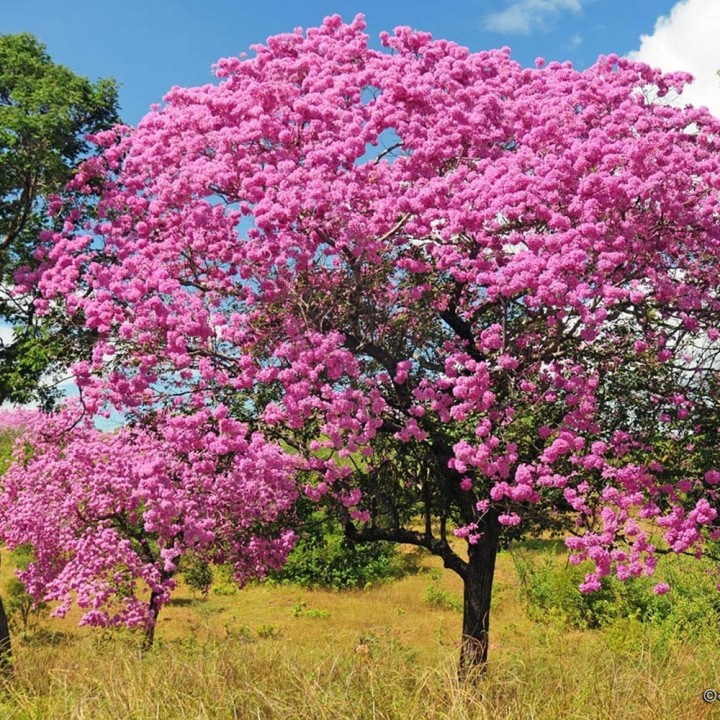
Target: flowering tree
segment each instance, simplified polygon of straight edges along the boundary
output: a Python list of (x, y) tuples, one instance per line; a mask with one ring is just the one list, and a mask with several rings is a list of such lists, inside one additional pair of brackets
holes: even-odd
[[(349, 25), (332, 16), (320, 28), (271, 38), (249, 59), (226, 58), (215, 66), (219, 84), (173, 90), (136, 128), (96, 136), (105, 153), (85, 163), (71, 189), (98, 202), (98, 222), (78, 227), (70, 216), (62, 232), (46, 235), (44, 267), (20, 280), (41, 285), (46, 304), (60, 301), (100, 336), (93, 361), (75, 367), (86, 403), (178, 412), (215, 403), (295, 450), (303, 492), (337, 511), (349, 536), (357, 541), (388, 540), (426, 547), (464, 580), (463, 663), (483, 664), (487, 656), (491, 591), (496, 554), (504, 541), (550, 528), (567, 530), (573, 560), (594, 562), (582, 589), (590, 591), (613, 569), (623, 578), (653, 571), (655, 550), (644, 521), (658, 520), (673, 551), (699, 550), (716, 531), (718, 467), (714, 438), (720, 230), (718, 210), (720, 124), (703, 109), (679, 109), (646, 99), (648, 86), (661, 98), (688, 80), (612, 56), (581, 72), (564, 63), (523, 69), (505, 51), (475, 52), (403, 27), (380, 38), (388, 52), (369, 49), (361, 17)], [(687, 452), (692, 435), (706, 438), (704, 452)]]
[(208, 410), (166, 420), (157, 417), (151, 427), (125, 427), (112, 434), (98, 431), (86, 418), (77, 424), (78, 408), (68, 408), (53, 417), (39, 413), (24, 413), (24, 430), (16, 443), (13, 462), (3, 476), (0, 498), (0, 537), (10, 548), (27, 545), (32, 549), (32, 562), (19, 574), (28, 592), (37, 601), (58, 601), (53, 613), (63, 617), (75, 601), (84, 611), (80, 624), (143, 626), (147, 646), (152, 643), (158, 612), (170, 597), (179, 560), (190, 549), (202, 559), (233, 564), (238, 581), (263, 575), (266, 569), (279, 567), (294, 543), (294, 534), (282, 526), (282, 516), (295, 500), (292, 457), (226, 415), (220, 406), (211, 414)]

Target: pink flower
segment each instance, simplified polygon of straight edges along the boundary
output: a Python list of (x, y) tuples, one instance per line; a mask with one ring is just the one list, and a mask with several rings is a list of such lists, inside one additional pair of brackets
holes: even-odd
[[(478, 53), (403, 27), (381, 36), (381, 48), (371, 47), (361, 16), (347, 24), (335, 15), (315, 29), (272, 37), (249, 57), (219, 60), (217, 84), (171, 90), (135, 129), (120, 128), (97, 135), (98, 152), (79, 167), (66, 193), (50, 202), (57, 216), (39, 240), (35, 266), (18, 272), (16, 287), (38, 298), (37, 310), (64, 313), (98, 341), (73, 371), (88, 413), (112, 406), (137, 418), (136, 426), (105, 437), (83, 422), (63, 440), (64, 457), (44, 438), (27, 474), (8, 470), (0, 528), (8, 544), (33, 540), (39, 559), (25, 575), (34, 593), (50, 593), (63, 613), (71, 602), (86, 605), (88, 623), (112, 622), (113, 598), (133, 597), (126, 577), (165, 602), (177, 559), (188, 550), (230, 557), (241, 580), (281, 564), (295, 538), (283, 521), (299, 489), (343, 519), (388, 528), (429, 508), (431, 529), (452, 516), (468, 543), (481, 542), (487, 521), (514, 528), (531, 516), (540, 523), (566, 518), (581, 537), (568, 539), (572, 562), (594, 565), (580, 589), (593, 592), (613, 572), (624, 578), (652, 572), (655, 552), (644, 525), (657, 522), (671, 551), (701, 553), (717, 532), (719, 469), (704, 467), (700, 437), (707, 435), (706, 409), (717, 402), (714, 368), (703, 349), (716, 340), (720, 265), (717, 199), (720, 195), (720, 121), (704, 110), (643, 102), (639, 88), (680, 91), (689, 78), (609, 55), (583, 71), (555, 62), (525, 69), (504, 50)], [(161, 539), (166, 556), (152, 563), (135, 552), (118, 514), (137, 531)], [(141, 622), (148, 610), (130, 601), (121, 608), (123, 622)], [(98, 581), (112, 576), (112, 592)]]

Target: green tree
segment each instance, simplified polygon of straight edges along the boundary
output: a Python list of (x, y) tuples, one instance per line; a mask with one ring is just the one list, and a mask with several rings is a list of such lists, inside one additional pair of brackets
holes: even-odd
[[(37, 318), (32, 296), (13, 296), (13, 275), (20, 266), (35, 266), (39, 232), (51, 225), (47, 210), (49, 197), (64, 188), (78, 163), (89, 154), (90, 146), (85, 136), (118, 123), (116, 86), (113, 80), (100, 80), (94, 84), (51, 60), (43, 44), (30, 33), (0, 35), (0, 322), (13, 326), (13, 339), (8, 342), (0, 342), (0, 401), (26, 402), (36, 397), (49, 406), (57, 394), (52, 388), (39, 387), (43, 375), (58, 369), (81, 351), (89, 338), (86, 332), (78, 331), (52, 314)], [(0, 598), (0, 672), (8, 673), (11, 666), (9, 629), (4, 607)]]
[(0, 345), (0, 401), (26, 402), (35, 395), (49, 405), (54, 395), (51, 390), (38, 388), (40, 379), (46, 372), (58, 369), (82, 348), (83, 336), (52, 315), (40, 319), (36, 316), (31, 297), (14, 297), (11, 291), (14, 273), (19, 266), (35, 264), (38, 233), (49, 225), (47, 210), (48, 197), (62, 189), (71, 177), (78, 162), (88, 155), (90, 148), (85, 135), (111, 126), (118, 121), (116, 83), (104, 78), (94, 83), (53, 62), (42, 43), (30, 33), (0, 35), (0, 319), (14, 327), (13, 340)]

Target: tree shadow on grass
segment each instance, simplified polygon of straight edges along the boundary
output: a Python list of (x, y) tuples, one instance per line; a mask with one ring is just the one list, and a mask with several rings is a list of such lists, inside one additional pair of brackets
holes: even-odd
[(196, 598), (171, 598), (166, 604), (166, 606), (171, 607), (191, 607), (196, 605), (202, 602), (202, 599)]
[(568, 549), (562, 538), (534, 538), (513, 542), (510, 546), (509, 550), (518, 550), (522, 552), (531, 552), (552, 553), (559, 555), (568, 553)]

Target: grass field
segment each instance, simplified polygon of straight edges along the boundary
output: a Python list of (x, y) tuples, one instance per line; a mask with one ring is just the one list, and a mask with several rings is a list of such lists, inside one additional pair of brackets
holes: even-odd
[[(720, 706), (703, 702), (703, 690), (720, 688), (720, 661), (717, 628), (709, 617), (707, 630), (689, 638), (627, 617), (597, 631), (569, 627), (552, 614), (527, 613), (512, 555), (501, 553), (495, 590), (489, 670), (484, 678), (459, 682), (456, 663), (461, 617), (456, 607), (461, 585), (450, 573), (440, 573), (435, 559), (424, 559), (422, 572), (362, 590), (338, 592), (310, 591), (291, 586), (256, 585), (230, 595), (211, 593), (208, 599), (194, 598), (184, 587), (161, 613), (154, 650), (142, 654), (138, 637), (131, 633), (79, 629), (74, 618), (41, 621), (25, 638), (15, 640), (15, 676), (0, 693), (0, 718), (46, 720), (280, 718), (340, 720), (346, 718), (491, 718), (580, 720), (605, 719), (696, 720), (720, 716)], [(563, 556), (548, 549), (532, 551), (561, 565)]]

